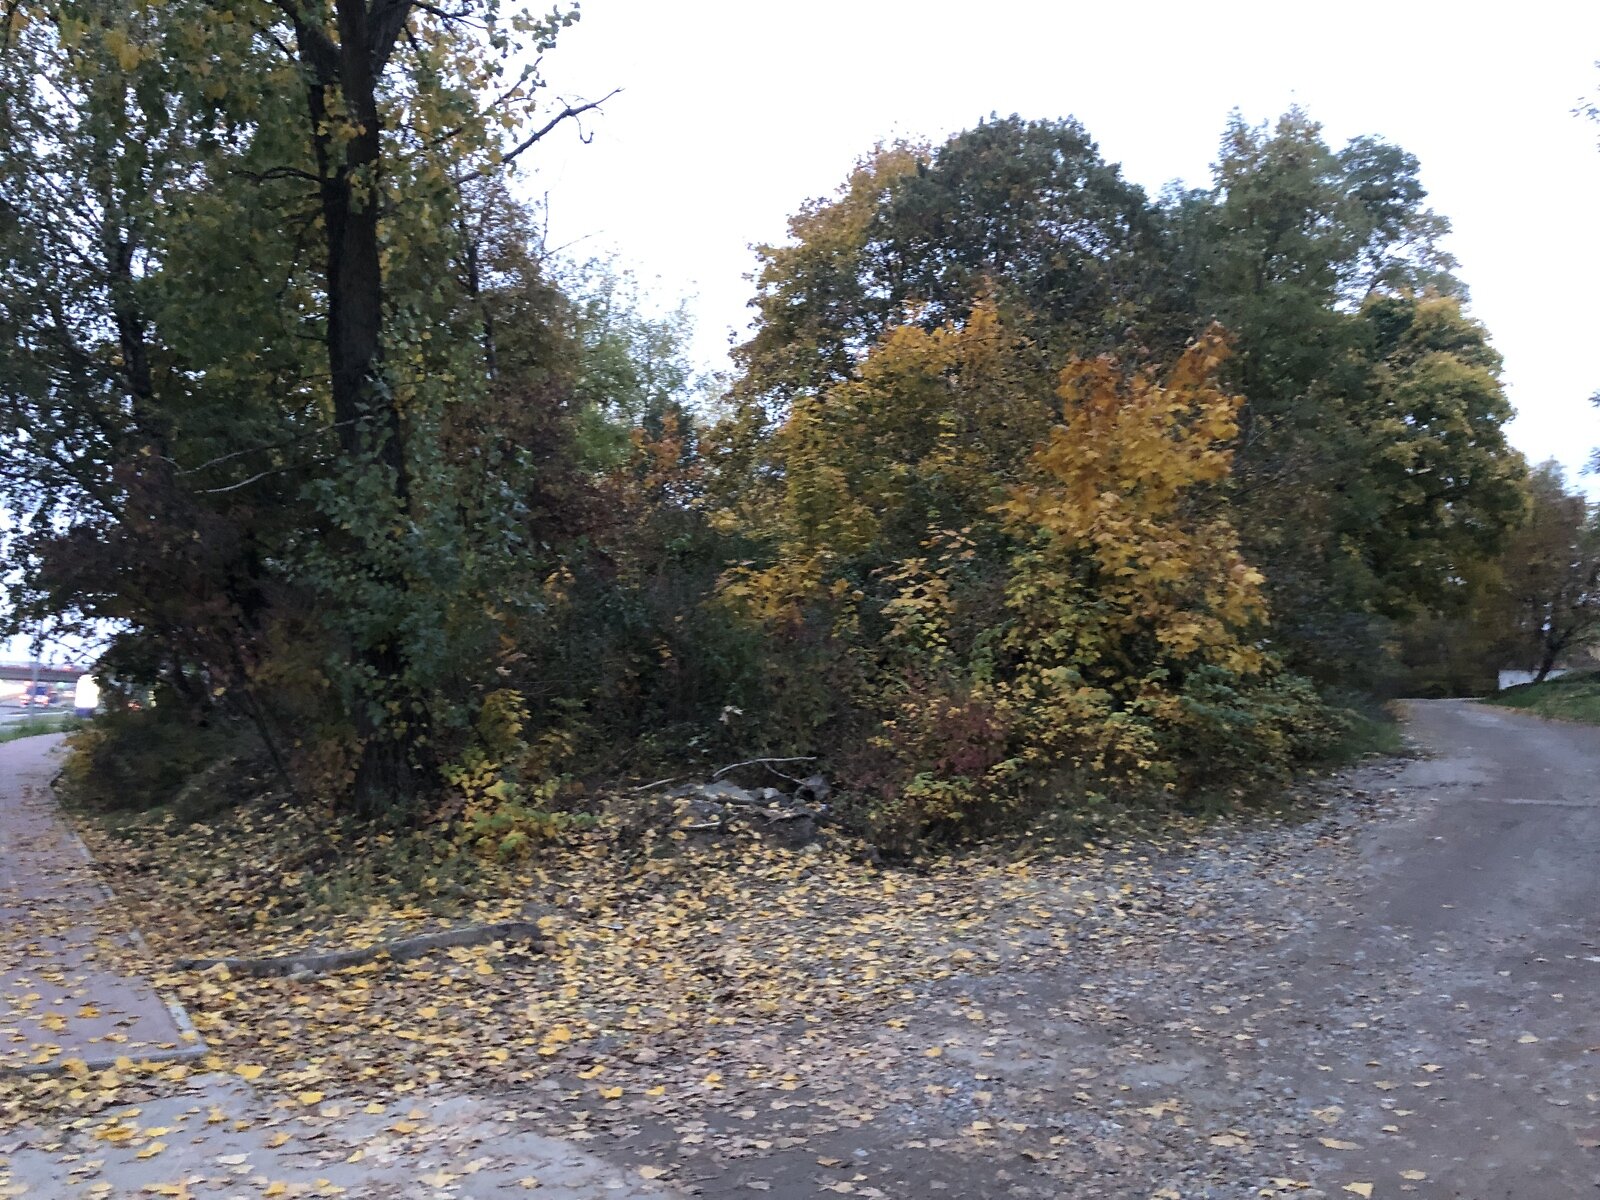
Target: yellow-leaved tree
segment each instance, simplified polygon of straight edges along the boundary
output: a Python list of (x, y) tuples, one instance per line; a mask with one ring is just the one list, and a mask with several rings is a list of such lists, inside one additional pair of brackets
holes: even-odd
[(828, 690), (827, 722), (810, 734), (872, 793), (867, 807), (881, 837), (970, 830), (992, 814), (1131, 786), (1147, 791), (1244, 790), (1280, 772), (1308, 744), (1320, 705), (1309, 690), (1286, 678), (1255, 640), (1264, 612), (1260, 575), (1242, 558), (1225, 504), (1239, 401), (1215, 383), (1228, 349), (1221, 331), (1207, 331), (1165, 371), (1103, 357), (1069, 361), (1050, 388), (1028, 343), (1007, 331), (994, 304), (980, 300), (965, 321), (925, 328), (914, 311), (861, 359), (850, 378), (795, 401), (768, 443), (762, 470), (777, 494), (745, 532), (765, 552), (725, 573), (720, 596), (807, 661), (789, 677)]
[(1240, 398), (1218, 389), (1214, 378), (1228, 351), (1220, 330), (1212, 329), (1190, 346), (1164, 377), (1148, 367), (1126, 372), (1111, 357), (1073, 361), (1060, 375), (1061, 420), (1032, 458), (1030, 477), (999, 507), (1007, 530), (1023, 547), (1013, 561), (1005, 598), (1010, 620), (1002, 642), (1014, 658), (1014, 673), (1002, 686), (1026, 736), (1025, 756), (1048, 761), (1065, 756), (1104, 775), (1139, 770), (1170, 783), (1171, 766), (1163, 757), (1163, 729), (1188, 722), (1183, 686), (1195, 668), (1213, 667), (1239, 679), (1258, 675), (1267, 661), (1248, 635), (1265, 614), (1260, 588), (1262, 576), (1245, 562), (1217, 490), (1229, 475)]
[(1017, 368), (1017, 342), (1003, 330), (993, 304), (979, 303), (964, 324), (927, 329), (910, 322), (895, 327), (856, 368), (854, 376), (815, 395), (797, 398), (770, 442), (771, 474), (782, 479), (782, 491), (760, 531), (775, 551), (767, 564), (740, 566), (725, 580), (724, 593), (768, 621), (798, 620), (809, 603), (832, 603), (840, 614), (853, 612), (853, 603), (874, 592), (885, 602), (898, 592), (892, 577), (923, 561), (933, 539), (979, 524), (998, 528), (995, 510), (1033, 446), (1048, 430), (1049, 410), (1031, 396)]

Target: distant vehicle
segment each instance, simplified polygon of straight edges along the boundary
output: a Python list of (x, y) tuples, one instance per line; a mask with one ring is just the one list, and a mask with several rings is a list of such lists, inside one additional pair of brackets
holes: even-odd
[(19, 702), (22, 707), (33, 706), (44, 707), (51, 704), (53, 697), (53, 690), (50, 684), (40, 683), (26, 686)]
[(75, 715), (85, 719), (93, 716), (100, 703), (100, 690), (93, 676), (86, 674), (79, 677), (76, 682), (74, 694), (74, 705)]

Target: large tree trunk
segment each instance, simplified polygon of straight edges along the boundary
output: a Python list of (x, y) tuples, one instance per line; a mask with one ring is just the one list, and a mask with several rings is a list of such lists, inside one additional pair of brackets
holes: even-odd
[[(381, 126), (377, 100), (378, 79), (409, 6), (384, 0), (383, 28), (375, 29), (366, 0), (337, 0), (338, 46), (318, 27), (297, 19), (296, 34), (308, 81), (308, 104), (320, 175), (320, 195), (325, 228), (328, 319), (327, 340), (334, 414), (344, 458), (384, 471), (398, 513), (408, 508), (410, 487), (401, 421), (383, 379), (383, 281), (379, 236), (382, 159)], [(376, 694), (357, 704), (354, 721), (361, 748), (351, 800), (356, 813), (369, 817), (411, 805), (420, 785), (410, 750), (423, 739), (424, 706), (405, 681), (407, 663), (397, 630), (379, 644), (354, 647), (354, 657), (376, 683)], [(390, 557), (369, 539), (393, 536), (384, 531), (355, 546), (381, 586), (404, 590), (407, 581), (383, 564)], [(341, 93), (343, 113), (358, 129), (341, 147), (329, 135), (328, 89)], [(394, 522), (380, 521), (386, 531)]]

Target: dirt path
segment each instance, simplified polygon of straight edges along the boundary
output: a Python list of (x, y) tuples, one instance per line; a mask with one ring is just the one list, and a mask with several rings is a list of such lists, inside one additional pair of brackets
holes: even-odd
[[(527, 1195), (616, 1195), (652, 1188), (708, 1197), (1070, 1197), (1097, 1200), (1254, 1200), (1271, 1196), (1555, 1200), (1600, 1195), (1600, 731), (1454, 701), (1412, 705), (1411, 730), (1430, 757), (1365, 769), (1323, 786), (1306, 821), (1237, 823), (1159, 850), (1134, 848), (937, 878), (867, 873), (887, 916), (803, 882), (782, 893), (783, 913), (761, 925), (747, 909), (696, 927), (705, 954), (680, 1002), (700, 1007), (665, 1037), (615, 1021), (581, 1046), (531, 1048), (529, 1003), (584, 1005), (581, 969), (604, 970), (602, 995), (634, 974), (658, 969), (648, 934), (672, 897), (646, 896), (644, 918), (617, 904), (596, 928), (614, 931), (563, 966), (545, 958), (401, 965), (347, 981), (260, 981), (224, 1004), (193, 988), (201, 1027), (240, 1053), (253, 1052), (243, 1021), (256, 1003), (276, 1006), (262, 1029), (301, 1039), (323, 1061), (316, 1099), (203, 1074), (146, 1101), (128, 1123), (157, 1127), (169, 1150), (141, 1159), (150, 1136), (107, 1145), (90, 1126), (0, 1134), (0, 1196), (137, 1196), (178, 1179), (197, 1196), (321, 1195), (442, 1199)], [(489, 1029), (490, 1048), (450, 1040), (460, 1071), (434, 1071), (439, 1045), (415, 1051), (420, 1031), (366, 1019), (351, 1068), (335, 1068), (342, 1044), (316, 1040), (315, 1007), (338, 1003), (341, 1023), (366, 988), (382, 1012), (455, 971), (483, 1001), (453, 1038)], [(749, 960), (771, 950), (773, 930), (801, 931), (798, 958), (827, 1000), (764, 1010)], [(403, 1095), (379, 1096), (371, 1055), (418, 1055)], [(885, 992), (865, 989), (878, 969), (898, 981)], [(832, 983), (847, 955), (852, 986)], [(686, 873), (730, 869), (689, 859)]]

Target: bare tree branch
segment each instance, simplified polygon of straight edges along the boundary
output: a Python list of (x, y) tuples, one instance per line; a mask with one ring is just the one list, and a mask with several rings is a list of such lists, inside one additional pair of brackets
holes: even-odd
[[(774, 764), (785, 763), (810, 762), (816, 761), (815, 756), (793, 756), (789, 757), (771, 757), (757, 758), (731, 764), (719, 769), (709, 777), (714, 781), (733, 771), (742, 767), (760, 765), (787, 779), (790, 777), (774, 770)], [(792, 783), (799, 781), (790, 779)]]
[(220, 487), (200, 490), (200, 494), (213, 495), (228, 493), (241, 489), (264, 478), (282, 473), (290, 468), (287, 467), (273, 467), (230, 485)]
[(353, 422), (343, 421), (310, 431), (299, 436), (275, 443), (238, 450), (214, 458), (190, 467), (181, 467), (172, 459), (165, 460), (178, 468), (175, 474), (182, 476), (196, 473), (235, 459), (248, 455), (286, 448), (316, 437)]
[(577, 118), (584, 113), (597, 109), (623, 90), (619, 87), (597, 100), (578, 105), (568, 105), (543, 126), (535, 131), (502, 157), (502, 162), (509, 163), (539, 141), (566, 120)]
[(297, 168), (286, 166), (277, 166), (262, 172), (256, 172), (237, 168), (234, 173), (253, 182), (263, 183), (281, 179), (297, 179), (319, 185), (323, 182), (319, 176)]

